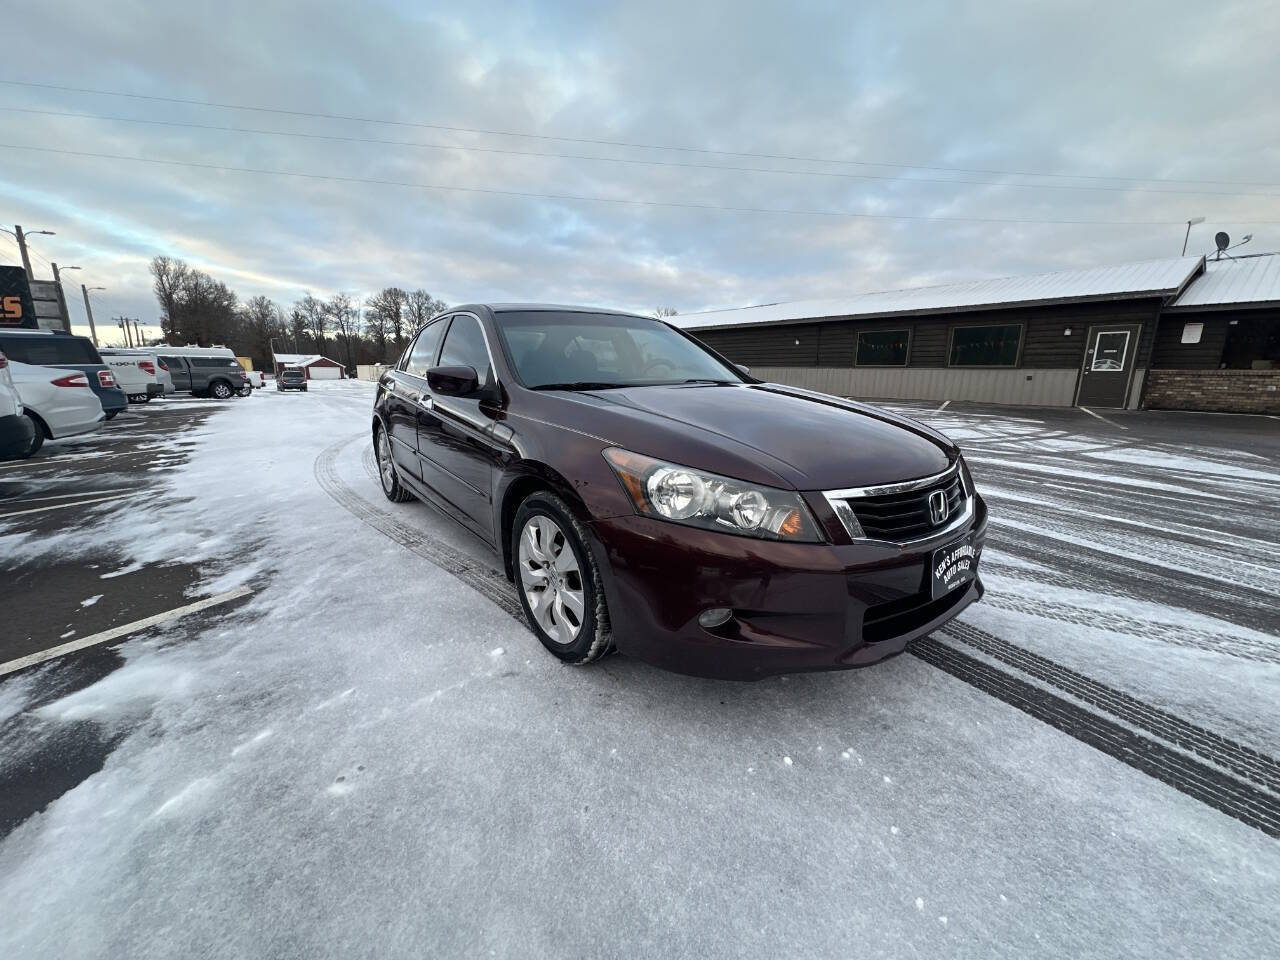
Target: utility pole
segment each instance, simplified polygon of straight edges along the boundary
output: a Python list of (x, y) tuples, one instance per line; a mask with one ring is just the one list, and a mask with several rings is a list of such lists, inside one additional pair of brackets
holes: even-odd
[(81, 284), (82, 294), (85, 306), (87, 317), (91, 332), (91, 337), (95, 346), (99, 346), (96, 335), (96, 330), (89, 298), (87, 285)]
[(33, 276), (31, 264), (23, 230), (21, 226), (15, 224), (15, 234), (21, 257), (24, 269), (29, 279)]
[(135, 346), (145, 346), (140, 328), (140, 322), (136, 318), (132, 320), (134, 329), (135, 339)]
[(132, 347), (132, 343), (130, 338), (127, 320), (122, 316), (116, 318), (117, 326), (121, 329), (125, 348)]
[(64, 327), (67, 333), (71, 333), (71, 321), (64, 291), (62, 287), (58, 264), (52, 261), (51, 264), (58, 301)]

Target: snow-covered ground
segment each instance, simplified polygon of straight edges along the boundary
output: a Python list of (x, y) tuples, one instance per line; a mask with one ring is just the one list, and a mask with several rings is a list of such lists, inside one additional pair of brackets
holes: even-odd
[(559, 665), (514, 617), (491, 555), (423, 505), (385, 502), (366, 457), (371, 385), (347, 381), (225, 405), (181, 441), (196, 441), (144, 509), (101, 504), (92, 537), (0, 535), (6, 556), (71, 555), (112, 546), (121, 566), (182, 560), (206, 571), (191, 598), (247, 586), (253, 594), (224, 614), (186, 619), (127, 641), (122, 666), (71, 693), (54, 693), (74, 664), (60, 661), (0, 681), (0, 766), (25, 762), (72, 729), (114, 744), (103, 766), (0, 841), (0, 957), (545, 957), (1268, 956), (1280, 939), (1280, 865), (1274, 756), (1280, 748), (1277, 611), (1280, 478), (1271, 459), (1063, 431), (1026, 416), (943, 416), (937, 425), (962, 441), (995, 517), (985, 571), (989, 597), (919, 652), (864, 671), (731, 684), (673, 676), (617, 656), (585, 670)]

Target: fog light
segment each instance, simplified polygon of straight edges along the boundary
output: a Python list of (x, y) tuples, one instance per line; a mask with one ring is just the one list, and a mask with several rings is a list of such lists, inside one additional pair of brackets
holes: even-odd
[(721, 625), (727, 622), (733, 616), (733, 611), (728, 608), (708, 608), (700, 613), (698, 617), (698, 621), (701, 626), (705, 628), (713, 628)]

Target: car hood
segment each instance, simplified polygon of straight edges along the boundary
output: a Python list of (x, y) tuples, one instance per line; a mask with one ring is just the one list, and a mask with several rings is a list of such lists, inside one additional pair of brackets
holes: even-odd
[(583, 420), (581, 426), (637, 452), (746, 480), (770, 483), (760, 475), (763, 470), (796, 489), (821, 490), (889, 483), (932, 475), (946, 469), (959, 452), (946, 438), (924, 426), (889, 412), (826, 395), (772, 384), (681, 384), (558, 394), (572, 400)]

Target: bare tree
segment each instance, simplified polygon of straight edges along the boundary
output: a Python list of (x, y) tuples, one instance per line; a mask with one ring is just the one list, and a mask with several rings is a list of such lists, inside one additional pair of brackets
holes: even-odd
[(157, 256), (151, 261), (150, 270), (153, 277), (153, 288), (159, 302), (161, 310), (160, 324), (163, 336), (168, 339), (176, 334), (175, 324), (178, 312), (179, 295), (189, 269), (184, 262), (165, 256)]
[(661, 319), (677, 315), (677, 310), (673, 308), (660, 306), (655, 309), (654, 314), (656, 318)]
[(387, 287), (370, 297), (365, 304), (366, 317), (371, 337), (380, 360), (388, 360), (389, 342), (393, 344), (397, 353), (403, 349), (404, 340), (405, 310), (409, 295), (403, 290), (397, 287)]
[(294, 316), (302, 318), (302, 326), (314, 340), (316, 352), (323, 354), (324, 350), (325, 334), (329, 327), (329, 315), (325, 307), (325, 303), (307, 292), (294, 304)]
[(424, 290), (418, 289), (407, 295), (406, 308), (406, 314), (409, 321), (409, 333), (415, 332), (429, 320), (436, 315), (446, 309), (446, 304), (442, 301), (434, 298)]
[(354, 374), (353, 338), (359, 338), (360, 312), (350, 296), (340, 292), (324, 303), (324, 310), (327, 315), (329, 323), (337, 338), (345, 345), (348, 371), (350, 374)]
[(265, 359), (273, 354), (272, 340), (283, 339), (286, 333), (286, 324), (283, 312), (279, 305), (265, 296), (255, 296), (244, 303), (242, 310), (246, 355), (254, 359)]

